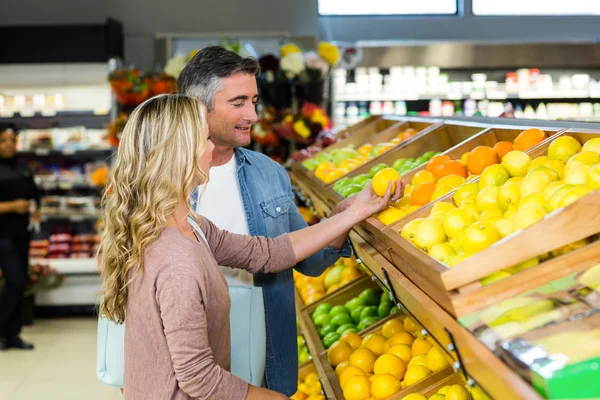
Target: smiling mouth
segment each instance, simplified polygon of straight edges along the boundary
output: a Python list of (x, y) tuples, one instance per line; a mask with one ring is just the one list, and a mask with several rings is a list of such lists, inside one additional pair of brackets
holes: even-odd
[(252, 126), (237, 126), (236, 124), (235, 129), (243, 132), (249, 132), (251, 127)]

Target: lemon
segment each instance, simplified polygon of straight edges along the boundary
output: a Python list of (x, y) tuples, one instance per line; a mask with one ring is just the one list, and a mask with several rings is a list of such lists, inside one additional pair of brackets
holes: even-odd
[(405, 319), (403, 324), (404, 330), (393, 335), (388, 341), (388, 343), (390, 348), (397, 345), (401, 344), (405, 344), (411, 347), (413, 343), (415, 339), (413, 334), (409, 332), (407, 328), (412, 324), (412, 321)]
[(581, 151), (582, 147), (581, 143), (574, 138), (570, 136), (562, 136), (552, 141), (549, 145), (547, 155), (552, 159), (558, 159), (566, 163), (570, 158)]
[(470, 200), (474, 200), (479, 190), (479, 186), (478, 182), (468, 182), (458, 187), (453, 197), (454, 202), (457, 206), (461, 206), (465, 201)]
[(416, 339), (415, 340), (412, 345), (412, 350), (413, 356), (417, 356), (421, 354), (426, 354), (433, 346), (426, 338), (420, 337)]
[(412, 357), (412, 353), (411, 348), (409, 345), (405, 344), (396, 344), (398, 345), (391, 346), (387, 353), (389, 354), (393, 354), (400, 358), (405, 364), (406, 365), (409, 363)]
[[(464, 251), (462, 250), (463, 244), (462, 245), (463, 238), (462, 233), (453, 238), (448, 242), (453, 248), (457, 254), (458, 256), (458, 253), (462, 253)], [(453, 259), (455, 258), (454, 256)], [(450, 259), (449, 262), (451, 261)]]
[(600, 138), (594, 138), (584, 143), (581, 152), (587, 152), (587, 151), (599, 153), (600, 155)]
[(579, 185), (570, 189), (566, 192), (565, 196), (561, 198), (557, 205), (558, 209), (565, 207), (571, 204), (590, 193), (593, 190), (589, 187), (581, 185), (580, 187)]
[(551, 180), (545, 172), (539, 170), (537, 171), (530, 171), (524, 178), (521, 184), (520, 189), (520, 197), (522, 198), (531, 193), (538, 193), (543, 191), (551, 182)]
[(458, 253), (449, 263), (448, 266), (451, 267), (452, 267), (460, 263), (473, 255), (472, 253), (460, 252), (462, 253)]
[(502, 218), (504, 219), (498, 220), (495, 224), (495, 226), (499, 233), (501, 238), (507, 237), (508, 236), (515, 232), (515, 229), (513, 221), (507, 218)]
[(395, 222), (407, 215), (407, 213), (394, 207), (389, 207), (389, 208), (381, 212), (377, 215), (377, 219), (381, 222), (386, 225), (390, 225)]
[(353, 350), (351, 346), (346, 342), (341, 340), (334, 343), (328, 350), (327, 357), (330, 364), (335, 367), (343, 362), (348, 361), (349, 357)]
[(413, 177), (411, 184), (415, 187), (422, 183), (436, 183), (436, 178), (432, 172), (426, 170), (422, 170), (422, 171), (417, 172)]
[(431, 248), (428, 254), (433, 258), (443, 263), (447, 263), (448, 260), (456, 255), (456, 252), (452, 246), (448, 243), (438, 243)]
[(486, 186), (481, 189), (477, 195), (475, 201), (478, 209), (481, 212), (492, 209), (498, 208), (498, 196), (500, 191), (500, 187), (496, 186)]
[(371, 393), (373, 397), (377, 400), (382, 400), (392, 396), (400, 391), (402, 388), (400, 381), (393, 376), (389, 374), (385, 374), (378, 376), (372, 381), (371, 386)]
[(343, 387), (343, 393), (346, 400), (366, 400), (370, 399), (371, 395), (371, 383), (368, 377), (364, 376), (352, 376), (346, 383)]
[(386, 322), (383, 326), (382, 329), (382, 335), (388, 339), (388, 340), (398, 333), (404, 332), (403, 322), (401, 319), (397, 318)]
[(593, 152), (585, 151), (587, 152), (582, 152), (574, 156), (566, 163), (564, 171), (565, 175), (572, 169), (577, 166), (582, 164), (591, 165), (595, 164), (600, 163), (600, 154)]
[(496, 221), (502, 218), (504, 213), (498, 208), (494, 208), (485, 211), (480, 215), (479, 220), (479, 221), (483, 221), (490, 220), (495, 224)]
[(371, 184), (374, 191), (379, 197), (384, 197), (387, 191), (390, 181), (392, 184), (391, 192), (394, 193), (396, 186), (396, 181), (401, 179), (400, 175), (397, 171), (392, 168), (384, 168), (375, 174), (372, 180)]
[(430, 215), (435, 216), (435, 215), (439, 216), (443, 216), (444, 215), (449, 211), (456, 209), (455, 205), (449, 202), (447, 202), (441, 201), (443, 202), (438, 202), (434, 204), (431, 210)]
[(339, 379), (341, 387), (344, 387), (347, 382), (351, 377), (356, 376), (365, 376), (365, 374), (363, 370), (355, 366), (348, 365), (339, 375)]
[(427, 367), (418, 365), (408, 369), (404, 377), (404, 381), (407, 387), (423, 379), (432, 374), (432, 371)]
[(518, 205), (510, 205), (508, 209), (504, 214), (504, 218), (511, 219), (511, 220), (515, 218), (514, 217), (519, 207)]
[(440, 389), (439, 389), (437, 393), (440, 394), (444, 395), (445, 396), (447, 392), (451, 387), (450, 385), (447, 385), (445, 386)]
[(505, 183), (516, 183), (520, 185), (522, 182), (524, 178), (525, 177), (512, 177)]
[(466, 182), (466, 180), (464, 177), (457, 175), (448, 175), (443, 177), (438, 180), (436, 186), (449, 186), (454, 188), (458, 187)]
[(426, 356), (427, 360), (427, 366), (434, 372), (438, 371), (442, 369), (448, 365), (448, 363), (446, 359), (443, 355), (437, 348), (433, 347), (428, 352)]
[(497, 200), (498, 207), (504, 212), (506, 212), (510, 205), (515, 205), (519, 203), (520, 195), (520, 183), (507, 181), (500, 189)]
[(509, 174), (503, 166), (498, 164), (494, 164), (487, 167), (483, 172), (480, 177), (479, 185), (480, 189), (491, 185), (496, 186), (500, 186), (510, 178)]
[[(415, 322), (410, 318), (409, 317), (404, 319), (404, 328), (407, 332), (412, 333), (416, 332), (419, 328)], [(412, 341), (411, 344), (412, 346)]]
[(563, 185), (564, 185), (564, 181), (560, 180), (562, 181), (556, 181), (549, 184), (544, 190), (542, 194), (549, 200), (554, 193), (554, 192)]
[(528, 227), (540, 221), (545, 217), (546, 213), (545, 208), (537, 204), (527, 204), (518, 208), (514, 220), (516, 230), (520, 230)]
[(384, 346), (388, 339), (382, 335), (374, 334), (370, 334), (367, 340), (363, 340), (362, 347), (371, 350), (375, 356), (381, 356), (384, 352)]
[(600, 164), (596, 164), (598, 165), (591, 166), (587, 173), (586, 180), (586, 185), (592, 189), (595, 190), (600, 188)]
[(445, 395), (445, 400), (471, 400), (471, 397), (468, 390), (464, 387), (456, 384), (451, 386), (448, 390)]
[(374, 364), (376, 360), (376, 355), (370, 350), (366, 348), (361, 347), (353, 352), (350, 356), (348, 361), (350, 366), (358, 367), (365, 373), (372, 373)]
[(404, 192), (405, 196), (410, 196), (414, 190), (415, 187), (414, 186), (410, 184), (406, 184), (405, 186), (405, 190)]
[(519, 272), (533, 267), (539, 264), (540, 260), (538, 256), (529, 260), (527, 260), (521, 263), (511, 267), (505, 269), (505, 271), (511, 273), (511, 274), (515, 274)]
[(406, 367), (404, 363), (398, 356), (391, 354), (382, 354), (377, 360), (374, 365), (374, 371), (373, 369), (375, 375), (383, 375), (387, 374), (392, 376), (398, 380), (398, 384), (403, 378), (406, 371)]
[(490, 246), (500, 239), (500, 235), (494, 225), (493, 225), (484, 221), (482, 222), (477, 222), (471, 225), (464, 233), (463, 246), (466, 253), (474, 254)]
[(525, 176), (527, 173), (527, 169), (531, 163), (531, 158), (526, 152), (514, 150), (509, 152), (502, 158), (502, 162), (501, 164), (511, 177), (520, 176)]
[(427, 252), (436, 244), (447, 241), (447, 237), (444, 230), (442, 220), (436, 217), (432, 217), (430, 216), (420, 223), (417, 229), (415, 239), (415, 243), (418, 247)]
[(411, 196), (406, 194), (406, 190), (405, 193), (403, 197), (399, 200), (398, 200), (394, 203), (394, 207), (395, 207), (401, 210), (405, 211), (412, 205), (411, 200)]
[(445, 185), (443, 186), (438, 186), (434, 191), (432, 194), (430, 201), (433, 201), (440, 198), (453, 191), (455, 187), (453, 187)]
[[(551, 182), (556, 181), (560, 179), (559, 175), (552, 169), (547, 166), (539, 166), (529, 171), (528, 174), (532, 174), (537, 172), (536, 171), (542, 172), (547, 175)], [(561, 160), (557, 160), (555, 161), (559, 161)]]
[(565, 183), (569, 184), (582, 185), (586, 183), (587, 179), (587, 175), (591, 165), (583, 164), (579, 164), (569, 170), (565, 177)]
[(563, 161), (559, 160), (553, 160), (544, 166), (551, 169), (558, 175), (559, 179), (564, 179), (565, 173), (565, 164)]
[(468, 210), (458, 208), (453, 210), (448, 211), (444, 216), (443, 225), (446, 235), (450, 238), (454, 238), (462, 232), (476, 220), (473, 216)]
[(546, 209), (547, 205), (547, 198), (542, 194), (544, 193), (532, 193), (527, 195), (521, 199), (520, 206), (522, 206), (528, 204), (536, 204), (541, 207), (545, 209)]
[(422, 207), (418, 205), (413, 205), (406, 210), (407, 214), (410, 214), (420, 209)]
[(437, 394), (437, 393), (433, 395), (427, 400), (445, 400), (445, 396), (441, 394)]
[(554, 193), (550, 196), (546, 210), (549, 212), (551, 212), (559, 208), (559, 204), (564, 196), (568, 193), (570, 189), (576, 187), (575, 185), (567, 184), (563, 184), (553, 192)]
[(419, 393), (412, 393), (402, 398), (401, 400), (428, 400), (427, 397)]
[(539, 166), (544, 166), (553, 160), (550, 157), (546, 156), (541, 156), (532, 160), (527, 170), (527, 172)]
[(426, 353), (423, 353), (412, 357), (408, 364), (407, 363), (407, 368), (411, 368), (418, 365), (427, 367), (427, 360)]
[(347, 361), (346, 361), (339, 364), (338, 365), (335, 369), (336, 376), (339, 378), (337, 379), (339, 379), (342, 372), (347, 368), (348, 368), (349, 364)]
[(507, 272), (503, 271), (499, 271), (491, 274), (483, 278), (479, 281), (482, 286), (485, 286), (508, 277), (512, 275), (511, 274)]
[(481, 213), (474, 200), (473, 201), (469, 201), (465, 202), (458, 208), (463, 209), (464, 209), (470, 212), (475, 219), (478, 219)]
[(413, 243), (415, 242), (416, 234), (417, 234), (417, 230), (420, 225), (425, 219), (423, 218), (417, 218), (405, 224), (401, 231), (401, 236)]

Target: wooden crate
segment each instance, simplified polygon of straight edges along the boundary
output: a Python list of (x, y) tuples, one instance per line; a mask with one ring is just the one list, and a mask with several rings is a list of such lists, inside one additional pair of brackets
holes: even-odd
[[(599, 243), (592, 243), (577, 251), (542, 263), (530, 269), (484, 287), (479, 284), (479, 280), (492, 273), (520, 263), (573, 242), (593, 235), (600, 232), (600, 191), (595, 191), (567, 207), (549, 214), (541, 221), (496, 243), (487, 249), (451, 268), (435, 260), (400, 236), (401, 229), (413, 219), (428, 217), (435, 201), (385, 229), (384, 233), (385, 239), (390, 248), (391, 261), (414, 282), (454, 316), (459, 317), (543, 284), (571, 273), (588, 267), (597, 261), (600, 250)], [(591, 131), (581, 132), (567, 131), (558, 134), (572, 136), (583, 142), (600, 135), (600, 131), (595, 132)], [(533, 158), (545, 154), (551, 141), (549, 140), (529, 151)], [(453, 192), (437, 201), (452, 202)]]
[(377, 118), (370, 122), (362, 125), (353, 131), (352, 135), (329, 146), (322, 151), (327, 152), (331, 150), (344, 147), (351, 145), (358, 146), (370, 140), (386, 130), (403, 122), (405, 118), (397, 117), (391, 117), (387, 116)]
[[(453, 385), (457, 384), (463, 386), (466, 384), (465, 379), (459, 373), (454, 373), (434, 383), (428, 387), (424, 389), (417, 388), (416, 386), (407, 388), (404, 391), (403, 396), (414, 393), (420, 393), (428, 398), (432, 396), (438, 392), (442, 388), (447, 385)], [(402, 400), (402, 397), (397, 398), (395, 395), (388, 400)]]

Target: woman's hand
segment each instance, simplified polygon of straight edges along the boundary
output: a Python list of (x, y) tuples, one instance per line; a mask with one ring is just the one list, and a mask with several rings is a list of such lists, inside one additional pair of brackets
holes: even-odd
[(384, 197), (379, 197), (373, 190), (371, 185), (367, 185), (363, 190), (350, 198), (349, 198), (351, 205), (347, 208), (352, 208), (357, 211), (363, 220), (390, 206), (404, 195), (404, 184), (402, 180), (397, 180), (395, 186), (395, 191), (392, 193), (392, 182), (389, 182), (387, 190)]

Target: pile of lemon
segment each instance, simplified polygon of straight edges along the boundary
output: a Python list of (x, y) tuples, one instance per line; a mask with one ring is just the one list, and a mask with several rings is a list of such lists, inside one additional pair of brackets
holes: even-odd
[[(467, 182), (458, 187), (453, 196), (453, 201), (440, 201), (433, 205), (429, 217), (413, 219), (402, 228), (401, 235), (434, 258), (451, 267), (485, 249), (501, 239), (538, 222), (548, 214), (572, 203), (600, 187), (600, 138), (591, 139), (583, 145), (574, 137), (563, 136), (551, 141), (546, 155), (532, 159), (526, 152), (512, 150), (503, 157), (501, 163), (487, 167), (476, 181)], [(536, 258), (513, 268), (496, 273), (484, 280), (483, 284), (507, 277), (514, 273), (537, 264), (540, 260)], [(585, 245), (585, 241), (580, 241), (561, 250), (570, 250)]]
[(311, 372), (306, 376), (304, 380), (298, 382), (298, 391), (290, 398), (293, 400), (326, 400), (326, 397), (322, 393), (322, 387), (318, 376), (316, 372)]
[(448, 366), (447, 360), (437, 348), (425, 337), (419, 337), (420, 329), (410, 318), (389, 320), (384, 324), (380, 333), (367, 335), (363, 338), (354, 333), (347, 333), (331, 346), (328, 352), (328, 361), (334, 367), (346, 400), (379, 400), (386, 399), (413, 384)]
[(458, 385), (447, 385), (439, 389), (435, 394), (428, 398), (425, 396), (419, 393), (410, 394), (402, 398), (402, 400), (471, 400), (472, 398), (469, 390), (464, 386)]

